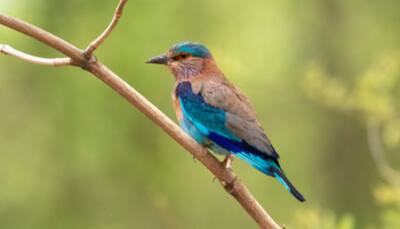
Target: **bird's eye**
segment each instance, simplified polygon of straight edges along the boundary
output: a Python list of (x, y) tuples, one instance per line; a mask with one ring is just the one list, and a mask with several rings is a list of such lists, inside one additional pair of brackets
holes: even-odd
[(188, 58), (190, 55), (186, 53), (182, 53), (177, 55), (171, 58), (174, 59), (172, 60), (177, 61), (182, 60)]

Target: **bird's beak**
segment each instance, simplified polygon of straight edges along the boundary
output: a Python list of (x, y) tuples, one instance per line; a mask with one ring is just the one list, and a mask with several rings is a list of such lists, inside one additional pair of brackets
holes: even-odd
[(168, 62), (168, 56), (164, 54), (160, 55), (150, 58), (147, 62), (146, 60), (146, 63), (157, 64), (161, 64), (166, 65)]

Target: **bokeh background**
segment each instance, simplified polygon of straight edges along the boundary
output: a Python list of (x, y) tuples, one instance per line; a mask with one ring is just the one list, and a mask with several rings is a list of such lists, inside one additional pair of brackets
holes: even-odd
[[(246, 1), (216, 0), (193, 1), (185, 0), (156, 1), (152, 0), (130, 0), (118, 27), (96, 54), (108, 66), (132, 85), (168, 115), (174, 118), (170, 95), (174, 80), (164, 67), (144, 65), (147, 58), (165, 51), (174, 43), (185, 40), (197, 41), (207, 44), (222, 69), (253, 101), (260, 120), (281, 156), (282, 164), (288, 175), (308, 200), (299, 204), (277, 181), (265, 176), (238, 160), (234, 160), (234, 170), (267, 210), (279, 223), (291, 228), (349, 229), (354, 228), (400, 228), (400, 190), (399, 186), (400, 150), (400, 2), (396, 0), (330, 0), (278, 1), (250, 0)], [(70, 67), (55, 68), (32, 65), (10, 57), (0, 56), (0, 228), (83, 228), (256, 228), (254, 224), (235, 201), (212, 179), (212, 175), (160, 129), (101, 82), (84, 71)], [(94, 0), (0, 0), (0, 10), (41, 27), (82, 48), (101, 32), (109, 22), (118, 1)], [(53, 57), (61, 55), (29, 38), (0, 26), (0, 42), (39, 56)]]

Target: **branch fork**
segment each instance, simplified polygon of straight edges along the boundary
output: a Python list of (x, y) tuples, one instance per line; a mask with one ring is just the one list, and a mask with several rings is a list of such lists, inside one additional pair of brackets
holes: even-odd
[(74, 66), (79, 67), (89, 72), (94, 75), (118, 93), (160, 127), (169, 135), (205, 166), (219, 180), (221, 184), (228, 193), (233, 196), (253, 220), (258, 224), (260, 228), (273, 229), (281, 228), (263, 208), (245, 186), (231, 170), (226, 168), (219, 160), (185, 133), (177, 125), (155, 106), (128, 84), (103, 64), (93, 55), (95, 50), (100, 47), (106, 39), (113, 31), (122, 15), (127, 0), (120, 0), (113, 17), (107, 28), (93, 41), (83, 50), (52, 34), (28, 23), (4, 14), (0, 13), (0, 24), (14, 30), (33, 38), (60, 52), (66, 56), (62, 58), (45, 58), (36, 56), (19, 51), (6, 44), (0, 44), (0, 53), (12, 56), (27, 62), (40, 65), (59, 67), (62, 66)]

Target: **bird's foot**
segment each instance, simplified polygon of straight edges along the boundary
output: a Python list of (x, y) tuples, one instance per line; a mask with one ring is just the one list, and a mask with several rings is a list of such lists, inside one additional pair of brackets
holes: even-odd
[(225, 167), (223, 168), (230, 169), (232, 168), (232, 164), (233, 158), (234, 157), (233, 154), (228, 154), (222, 162), (222, 165)]
[[(232, 165), (233, 157), (235, 157), (231, 154), (228, 154), (221, 163), (222, 166), (226, 169), (232, 169)], [(214, 176), (212, 181), (214, 182), (218, 179), (216, 178), (218, 177)]]

